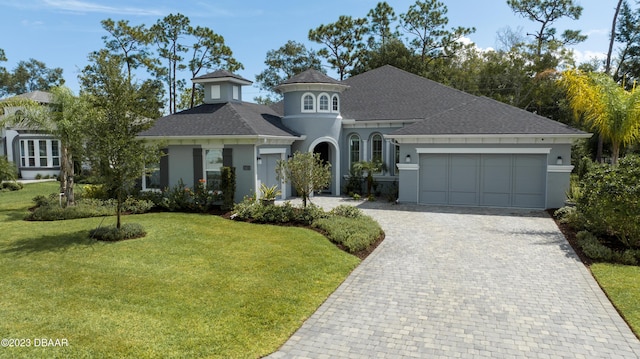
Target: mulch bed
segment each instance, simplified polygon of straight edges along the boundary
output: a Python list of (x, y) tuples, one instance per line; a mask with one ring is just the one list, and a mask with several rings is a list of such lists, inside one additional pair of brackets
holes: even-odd
[(588, 267), (593, 264), (593, 260), (592, 260), (586, 256), (578, 244), (576, 237), (577, 232), (567, 224), (561, 223), (558, 220), (554, 215), (555, 209), (548, 209), (547, 212), (555, 222), (558, 227), (565, 237), (573, 249), (584, 265)]

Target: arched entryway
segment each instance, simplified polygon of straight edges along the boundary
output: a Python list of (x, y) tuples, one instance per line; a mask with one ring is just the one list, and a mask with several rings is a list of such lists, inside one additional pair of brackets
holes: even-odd
[(339, 157), (339, 149), (335, 140), (329, 137), (323, 137), (315, 140), (310, 146), (309, 151), (319, 154), (321, 159), (331, 165), (332, 178), (331, 183), (327, 188), (321, 191), (323, 194), (338, 195), (340, 194), (340, 187), (339, 174), (340, 170)]

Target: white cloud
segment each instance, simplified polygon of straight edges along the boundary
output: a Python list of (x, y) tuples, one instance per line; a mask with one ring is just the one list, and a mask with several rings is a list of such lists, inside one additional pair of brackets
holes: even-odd
[(73, 0), (44, 0), (44, 4), (49, 7), (55, 9), (65, 11), (81, 13), (101, 13), (123, 15), (150, 16), (162, 16), (163, 12), (158, 10), (128, 7), (119, 7), (103, 5), (85, 1)]
[(592, 59), (605, 60), (606, 58), (606, 54), (602, 52), (598, 52), (587, 50), (583, 51), (577, 50), (573, 50), (575, 60), (577, 65), (594, 60)]

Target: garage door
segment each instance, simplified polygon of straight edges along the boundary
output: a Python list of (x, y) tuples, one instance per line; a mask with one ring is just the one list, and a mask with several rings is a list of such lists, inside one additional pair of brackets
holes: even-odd
[(425, 204), (440, 205), (485, 206), (506, 207), (545, 208), (546, 186), (546, 155), (532, 154), (420, 154), (420, 202)]

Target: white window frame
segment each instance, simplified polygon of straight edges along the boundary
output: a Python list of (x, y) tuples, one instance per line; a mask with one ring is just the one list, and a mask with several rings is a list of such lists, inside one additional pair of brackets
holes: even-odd
[(382, 134), (376, 132), (376, 133), (371, 134), (370, 140), (371, 152), (371, 156), (370, 160), (373, 161), (375, 160), (374, 155), (375, 157), (375, 149), (374, 147), (376, 138), (379, 138), (380, 146), (379, 152), (380, 154), (379, 161), (382, 162), (384, 161), (384, 140)]
[(215, 100), (216, 99), (220, 99), (221, 97), (221, 86), (219, 85), (211, 85), (211, 99)]
[(235, 100), (239, 100), (240, 94), (240, 87), (234, 85), (233, 88), (233, 99)]
[(336, 94), (334, 94), (331, 98), (331, 102), (330, 104), (331, 108), (331, 112), (338, 113), (340, 112), (340, 100), (338, 95)]
[[(20, 168), (53, 168), (60, 167), (60, 160), (61, 162), (60, 153), (61, 153), (59, 140), (53, 139), (31, 138), (27, 139), (19, 139), (20, 153)], [(33, 155), (29, 155), (29, 143), (33, 144)], [(57, 156), (54, 156), (53, 151), (54, 145), (57, 150)], [(33, 164), (30, 164), (30, 159), (33, 159)], [(46, 165), (41, 165), (43, 160)]]
[[(352, 169), (351, 168), (355, 162), (359, 162), (361, 159), (362, 153), (361, 148), (362, 150), (362, 143), (360, 135), (354, 133), (348, 136), (348, 151), (349, 169)], [(354, 137), (355, 138), (357, 138), (358, 150), (357, 149), (358, 155), (358, 160), (354, 162), (353, 155), (353, 148), (352, 146)]]
[[(160, 182), (160, 164), (159, 162), (145, 168), (145, 171), (143, 171), (142, 179), (141, 183), (142, 191), (150, 191), (159, 192), (162, 190)], [(158, 187), (150, 187), (147, 181), (147, 177), (156, 177), (157, 175), (158, 181)]]
[[(322, 94), (319, 94), (317, 99), (318, 103), (317, 106), (318, 112), (322, 112), (327, 113), (331, 111), (331, 98), (328, 93), (321, 93)], [(322, 98), (326, 98), (326, 108), (323, 109), (322, 102)]]
[[(223, 162), (224, 158), (223, 147), (203, 147), (202, 150), (202, 162), (203, 160), (202, 168), (203, 170), (202, 179), (205, 179), (207, 181), (206, 186), (210, 186), (207, 175), (207, 172), (217, 172), (221, 176), (221, 170), (224, 166)], [(220, 158), (221, 160), (220, 165), (217, 171), (211, 167), (211, 169), (207, 167), (207, 151), (214, 151), (212, 150), (220, 151)], [(218, 189), (220, 188), (215, 188)]]
[[(314, 94), (307, 92), (302, 95), (301, 100), (301, 112), (306, 113), (311, 113), (316, 112), (316, 98)], [(311, 96), (311, 101), (310, 103), (312, 107), (311, 109), (306, 109), (305, 102), (305, 98), (306, 100), (307, 96)]]

